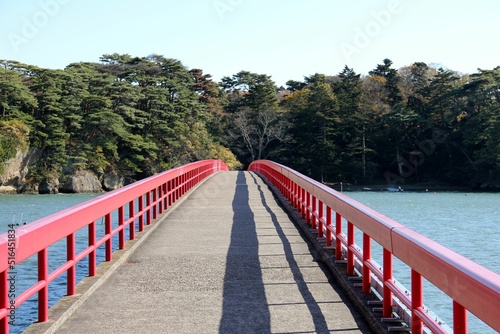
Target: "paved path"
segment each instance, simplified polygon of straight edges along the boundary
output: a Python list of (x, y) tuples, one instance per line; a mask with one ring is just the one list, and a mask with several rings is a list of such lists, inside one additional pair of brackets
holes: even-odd
[(315, 261), (307, 245), (287, 215), (280, 207), (263, 181), (255, 174), (248, 172), (228, 172), (215, 175), (203, 184), (175, 209), (118, 269), (62, 327), (58, 333), (301, 333), (370, 333), (360, 316), (346, 306), (344, 297), (337, 292), (328, 273)]

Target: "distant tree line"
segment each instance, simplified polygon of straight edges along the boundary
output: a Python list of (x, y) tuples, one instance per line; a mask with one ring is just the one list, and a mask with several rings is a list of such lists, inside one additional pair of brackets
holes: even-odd
[(288, 81), (285, 87), (277, 87), (270, 76), (243, 71), (215, 82), (200, 69), (187, 69), (180, 61), (156, 55), (146, 57), (112, 54), (102, 56), (99, 63), (72, 63), (63, 70), (45, 69), (12, 61), (0, 61), (0, 167), (18, 151), (29, 147), (38, 149), (42, 157), (30, 170), (31, 181), (38, 182), (82, 169), (91, 170), (98, 175), (111, 170), (136, 180), (191, 161), (210, 158), (224, 159), (233, 169), (245, 167), (255, 159), (269, 159), (282, 163), (323, 182), (342, 182), (363, 185), (378, 183), (424, 183), (491, 187), (500, 186), (500, 67), (467, 75), (419, 62), (396, 70), (388, 58), (363, 77), (347, 66), (337, 75), (314, 74), (299, 81)]
[(231, 120), (229, 134), (233, 140), (225, 142), (244, 164), (256, 159), (265, 158), (282, 163), (323, 182), (334, 183), (342, 182), (361, 185), (380, 184), (404, 184), (420, 183), (491, 188), (500, 188), (500, 67), (468, 75), (418, 62), (396, 70), (389, 59), (385, 59), (364, 77), (346, 66), (337, 76), (316, 74), (304, 78), (302, 82), (289, 80), (286, 87), (277, 88), (268, 76), (243, 72), (222, 79), (220, 86), (226, 92), (228, 101), (225, 110)]
[(41, 152), (41, 157), (30, 170), (30, 178), (35, 182), (61, 176), (63, 169), (69, 173), (79, 169), (91, 170), (99, 175), (108, 170), (114, 170), (122, 175), (137, 179), (196, 160), (211, 158), (221, 158), (234, 168), (240, 165), (231, 151), (224, 146), (218, 133), (218, 119), (222, 109), (217, 84), (199, 70), (188, 70), (179, 61), (155, 55), (142, 58), (113, 54), (101, 56), (100, 63), (72, 63), (63, 70), (44, 69), (12, 61), (0, 61), (0, 158), (2, 162), (16, 154), (16, 148), (34, 147)]

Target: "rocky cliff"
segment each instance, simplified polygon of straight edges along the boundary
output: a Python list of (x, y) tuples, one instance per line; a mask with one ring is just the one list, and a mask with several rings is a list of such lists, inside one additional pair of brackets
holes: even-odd
[(66, 181), (60, 189), (61, 192), (68, 193), (89, 193), (102, 192), (103, 190), (102, 186), (96, 175), (89, 171), (83, 170), (69, 176)]
[[(124, 186), (124, 177), (114, 171), (108, 172), (103, 174), (99, 177), (91, 171), (85, 170), (80, 170), (66, 174), (61, 174), (58, 178), (45, 179), (40, 182), (33, 181), (30, 177), (30, 168), (40, 157), (40, 152), (35, 149), (30, 149), (26, 151), (18, 151), (15, 157), (7, 161), (4, 165), (3, 171), (0, 175), (0, 193), (27, 193), (56, 194), (60, 192), (69, 193), (91, 193), (114, 190)], [(71, 168), (66, 169), (71, 171)]]
[(9, 160), (4, 164), (3, 173), (0, 174), (0, 193), (32, 192), (38, 192), (38, 187), (29, 183), (27, 179), (29, 174), (29, 167), (39, 158), (40, 154), (38, 150), (32, 148), (25, 151), (18, 151), (15, 157)]

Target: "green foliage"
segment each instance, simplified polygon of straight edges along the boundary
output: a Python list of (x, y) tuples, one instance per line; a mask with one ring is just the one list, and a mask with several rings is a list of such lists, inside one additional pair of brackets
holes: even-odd
[(307, 170), (307, 174), (316, 179), (324, 181), (339, 171), (339, 126), (342, 121), (339, 117), (339, 111), (338, 100), (331, 87), (326, 81), (324, 76), (315, 75), (313, 80), (309, 79), (305, 88), (296, 91), (283, 100), (282, 105), (288, 110), (291, 126), (289, 133), (294, 140), (293, 145), (295, 152), (288, 152), (294, 159), (288, 163), (298, 168)]
[(12, 63), (0, 60), (1, 67), (0, 68), (0, 120), (11, 119), (18, 119), (24, 121), (29, 121), (33, 109), (37, 107), (37, 101), (26, 85), (27, 78), (23, 78), (21, 74), (9, 68), (21, 66), (19, 63)]
[(279, 90), (269, 76), (245, 71), (241, 71), (231, 77), (223, 77), (220, 86), (227, 95), (227, 102), (224, 106), (224, 110), (227, 114), (225, 126), (227, 130), (226, 144), (232, 151), (236, 153), (239, 160), (247, 164), (258, 159), (270, 158), (279, 151), (279, 146), (286, 142), (285, 129), (287, 125), (284, 115), (279, 106), (277, 94)]
[[(187, 70), (180, 61), (157, 55), (145, 57), (134, 57), (127, 55), (113, 54), (101, 56), (101, 63), (73, 63), (63, 70), (52, 70), (39, 68), (12, 61), (0, 61), (0, 115), (0, 122), (16, 120), (25, 124), (31, 131), (26, 141), (39, 150), (42, 156), (30, 170), (33, 181), (37, 182), (48, 177), (59, 177), (63, 169), (90, 169), (99, 174), (113, 169), (133, 178), (140, 178), (201, 158), (209, 158), (215, 147), (223, 151), (220, 140), (207, 130), (211, 127), (220, 129), (216, 115), (221, 110), (218, 106), (222, 94), (218, 87), (201, 70), (194, 72)], [(11, 135), (1, 134), (0, 160), (4, 161), (13, 156), (20, 145)], [(236, 166), (234, 155), (227, 151), (224, 156)], [(204, 145), (193, 145), (193, 141), (202, 136)], [(198, 152), (203, 146), (209, 148), (202, 155)]]
[[(449, 70), (433, 68), (421, 62), (396, 70), (388, 58), (363, 78), (347, 66), (336, 78), (318, 74), (305, 78), (304, 82), (289, 81), (289, 94), (280, 102), (292, 124), (288, 132), (293, 141), (278, 160), (316, 178), (331, 182), (343, 182), (367, 184), (375, 182), (438, 182), (447, 184), (492, 187), (500, 187), (500, 136), (499, 113), (500, 69), (482, 70), (468, 77)], [(336, 106), (330, 113), (323, 113), (327, 105)], [(331, 84), (331, 93), (324, 87), (323, 83)]]
[(28, 148), (28, 144), (29, 128), (22, 121), (18, 120), (0, 120), (0, 173), (2, 173), (4, 168), (4, 163), (8, 160), (16, 156), (17, 150), (25, 150)]
[(49, 177), (60, 177), (63, 170), (91, 169), (99, 174), (112, 170), (136, 179), (196, 160), (220, 157), (233, 168), (239, 168), (256, 159), (274, 159), (322, 181), (367, 184), (386, 181), (386, 175), (399, 182), (439, 182), (457, 185), (500, 186), (500, 68), (481, 70), (469, 76), (418, 62), (399, 69), (393, 68), (391, 59), (385, 59), (364, 77), (347, 66), (335, 77), (319, 73), (305, 77), (302, 82), (291, 80), (287, 82), (288, 89), (278, 88), (268, 75), (241, 71), (216, 83), (200, 69), (187, 69), (180, 61), (157, 55), (138, 57), (114, 53), (101, 56), (99, 63), (72, 63), (63, 70), (49, 70), (12, 61), (0, 61), (0, 172), (4, 162), (29, 147), (36, 148), (40, 154), (37, 164), (29, 170), (34, 183)]

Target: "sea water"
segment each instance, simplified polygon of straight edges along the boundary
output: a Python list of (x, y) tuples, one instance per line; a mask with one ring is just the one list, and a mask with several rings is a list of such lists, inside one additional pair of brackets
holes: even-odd
[[(57, 195), (0, 195), (0, 232), (8, 231), (11, 224), (21, 227), (38, 219), (93, 198), (98, 194), (59, 194)], [(37, 256), (35, 255), (16, 265), (10, 272), (10, 276), (14, 275), (15, 281), (10, 283), (15, 290), (16, 297), (37, 281)], [(13, 319), (13, 323), (10, 327), (10, 333), (15, 334), (20, 333), (32, 323), (37, 320), (37, 293), (16, 309)], [(66, 261), (66, 248), (65, 239), (49, 247), (49, 273)], [(66, 273), (51, 282), (49, 286), (49, 307), (66, 294)], [(85, 230), (77, 232), (76, 247), (77, 253), (85, 248), (88, 242)], [(88, 272), (87, 261), (83, 260), (77, 264), (77, 281), (81, 280)], [(97, 261), (102, 262), (103, 256), (102, 251), (97, 253)]]
[[(500, 275), (500, 194), (496, 193), (431, 192), (346, 192), (345, 194), (431, 239), (487, 268)], [(452, 300), (424, 279), (424, 304), (440, 317), (439, 318), (451, 327), (453, 322), (452, 313)], [(411, 286), (411, 269), (396, 258), (394, 264), (394, 278), (409, 289)], [(469, 333), (497, 333), (468, 312), (468, 323)], [(361, 237), (357, 237), (356, 242), (359, 246), (362, 242)]]
[[(500, 194), (490, 193), (426, 192), (346, 192), (345, 194), (428, 237), (495, 272), (500, 274)], [(98, 196), (94, 194), (60, 194), (58, 195), (0, 195), (0, 232), (8, 231), (8, 224), (24, 224)], [(448, 324), (452, 325), (452, 300), (424, 280), (424, 304)], [(17, 289), (21, 292), (36, 281), (36, 255), (16, 266), (17, 275), (16, 279)], [(37, 318), (36, 296), (26, 302), (17, 310), (16, 325), (11, 327), (11, 333), (19, 333)], [(410, 269), (395, 258), (394, 263), (394, 278), (406, 287), (410, 287)], [(51, 283), (49, 306), (53, 304), (66, 293), (65, 275)], [(469, 313), (469, 333), (493, 333), (495, 332)], [(66, 249), (63, 241), (49, 249), (49, 259), (58, 256), (64, 261)], [(77, 280), (83, 278), (87, 274), (86, 260), (79, 262), (77, 270)], [(84, 230), (77, 238), (77, 251), (83, 249), (88, 241)], [(102, 251), (98, 256), (98, 262), (103, 259)], [(357, 237), (356, 244), (361, 245), (361, 238)], [(373, 253), (375, 259), (377, 251), (375, 244)], [(60, 263), (51, 264), (51, 270)]]

